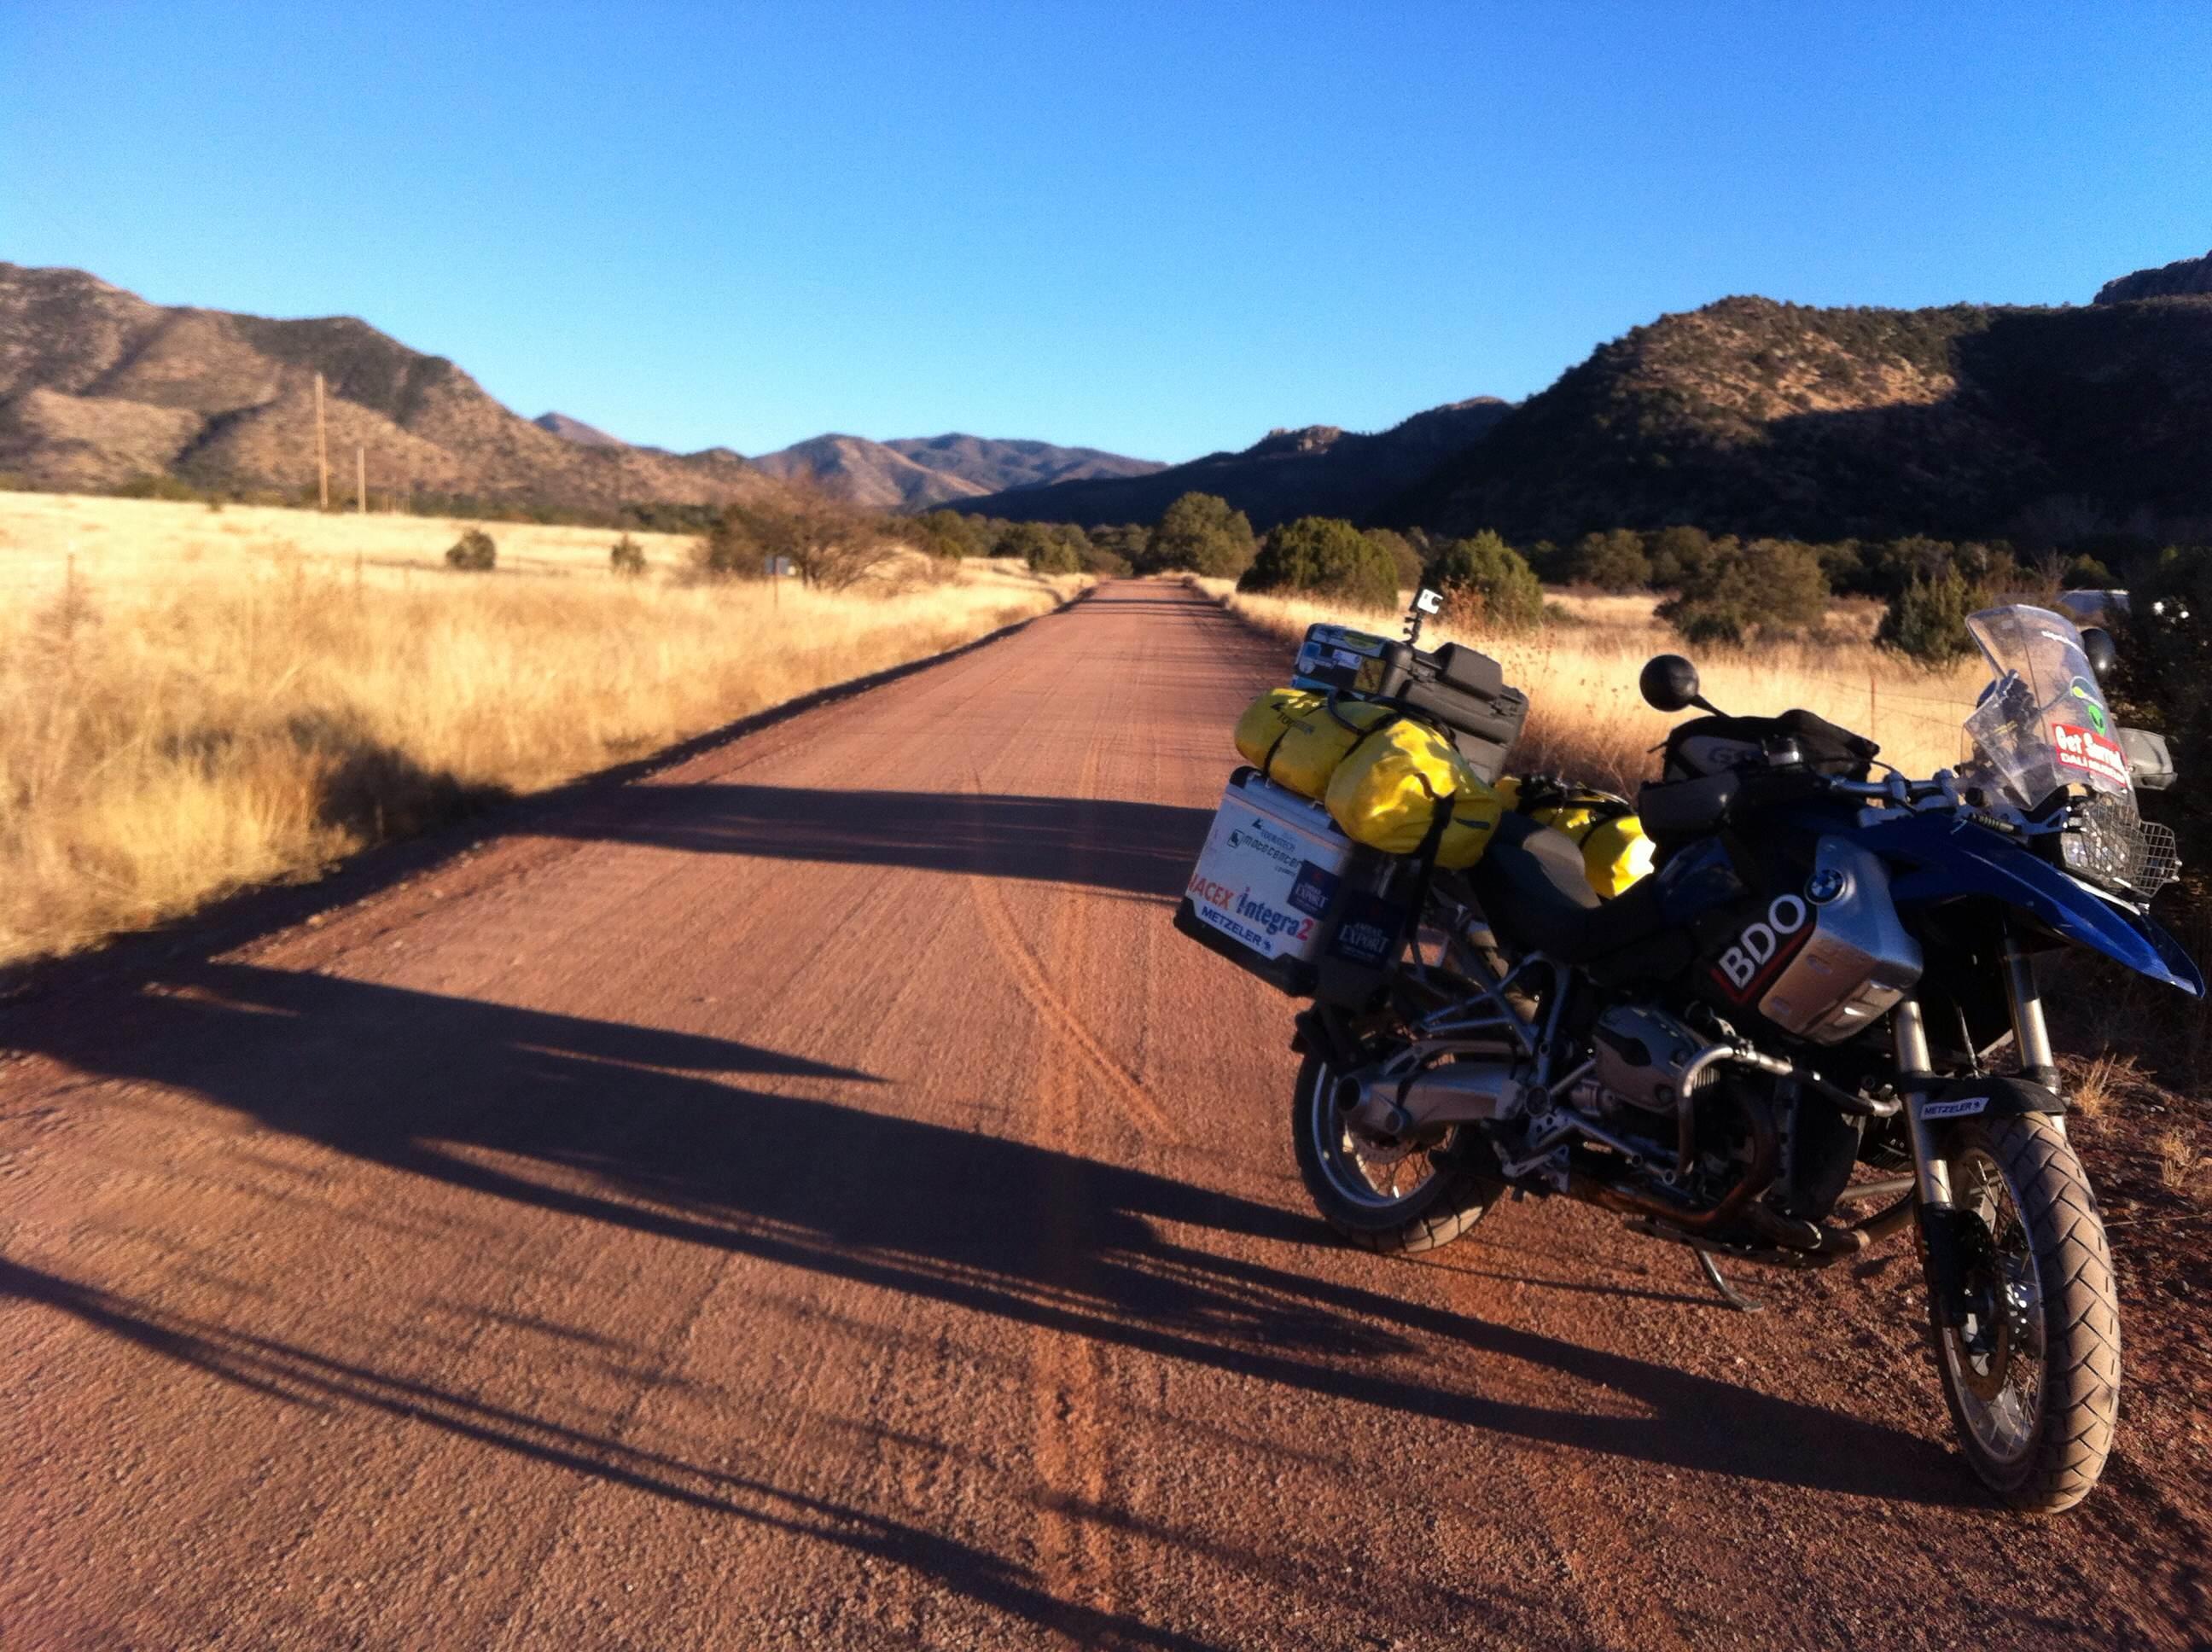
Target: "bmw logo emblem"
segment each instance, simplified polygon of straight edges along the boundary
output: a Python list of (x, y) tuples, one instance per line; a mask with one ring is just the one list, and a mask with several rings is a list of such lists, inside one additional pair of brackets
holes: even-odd
[(1814, 872), (1806, 886), (1806, 897), (1814, 905), (1823, 905), (1832, 902), (1846, 891), (1848, 881), (1844, 872), (1833, 868), (1824, 868)]

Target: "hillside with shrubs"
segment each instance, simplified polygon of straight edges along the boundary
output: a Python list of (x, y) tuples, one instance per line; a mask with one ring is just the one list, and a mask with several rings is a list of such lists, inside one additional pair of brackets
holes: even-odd
[(1832, 539), (1906, 535), (2048, 541), (2115, 531), (2173, 538), (2212, 518), (2212, 299), (2169, 296), (2049, 310), (1962, 305), (1925, 310), (1822, 309), (1741, 296), (1657, 320), (1601, 348), (1424, 482), (1378, 510), (1375, 519), (1465, 532), (1489, 525), (1516, 536), (1561, 539), (1604, 529), (1693, 523), (1712, 532)]

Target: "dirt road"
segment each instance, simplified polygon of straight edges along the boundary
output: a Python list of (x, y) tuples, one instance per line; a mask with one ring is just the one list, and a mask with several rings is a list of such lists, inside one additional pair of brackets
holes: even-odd
[(1614, 1647), (2179, 1644), (2210, 1632), (2198, 1505), (2171, 1492), (2202, 1466), (2130, 1461), (2077, 1515), (2038, 1525), (1989, 1509), (1948, 1451), (1906, 1255), (1832, 1278), (1746, 1280), (1773, 1305), (1749, 1318), (1711, 1301), (1686, 1257), (1566, 1206), (1510, 1206), (1425, 1266), (1340, 1249), (1308, 1213), (1286, 1139), (1288, 1005), (1171, 931), (1170, 904), (1232, 758), (1227, 729), (1279, 653), (1181, 590), (1129, 583), (893, 687), (819, 709), (629, 787), (603, 787), (512, 819), (479, 850), (307, 924), (130, 981), (27, 999), (0, 1011), (0, 1642), (9, 1647)]

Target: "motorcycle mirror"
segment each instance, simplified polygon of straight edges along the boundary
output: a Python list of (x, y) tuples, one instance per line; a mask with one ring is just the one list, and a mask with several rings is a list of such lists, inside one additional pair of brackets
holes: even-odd
[(1662, 654), (1649, 659), (1639, 675), (1639, 689), (1645, 701), (1654, 708), (1671, 714), (1694, 707), (1718, 714), (1717, 709), (1701, 696), (1698, 670), (1689, 659), (1678, 654)]
[(2100, 686), (2108, 685), (2117, 665), (2117, 650), (2110, 634), (2101, 628), (2091, 627), (2081, 630), (2082, 647), (2094, 677)]

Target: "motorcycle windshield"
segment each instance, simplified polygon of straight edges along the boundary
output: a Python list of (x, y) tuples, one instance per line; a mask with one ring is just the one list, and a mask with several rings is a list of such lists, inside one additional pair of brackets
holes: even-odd
[(1979, 611), (1967, 618), (1967, 629), (1991, 666), (1994, 681), (1964, 726), (2002, 791), (2022, 810), (2034, 811), (2056, 792), (2075, 784), (2107, 795), (2132, 798), (2129, 766), (2113, 720), (2087, 659), (2077, 627), (2059, 614), (2023, 604)]

